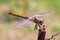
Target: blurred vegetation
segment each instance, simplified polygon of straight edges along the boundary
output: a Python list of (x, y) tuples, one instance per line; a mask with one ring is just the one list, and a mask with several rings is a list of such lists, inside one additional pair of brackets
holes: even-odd
[(53, 26), (51, 31), (53, 31), (53, 33), (56, 32), (60, 32), (60, 26), (56, 25)]

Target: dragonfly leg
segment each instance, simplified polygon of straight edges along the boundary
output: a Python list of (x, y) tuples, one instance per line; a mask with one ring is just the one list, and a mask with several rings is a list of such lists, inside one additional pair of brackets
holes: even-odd
[(42, 25), (38, 24), (39, 28), (41, 28), (41, 26)]
[(37, 22), (34, 28), (34, 30), (37, 30), (38, 25)]

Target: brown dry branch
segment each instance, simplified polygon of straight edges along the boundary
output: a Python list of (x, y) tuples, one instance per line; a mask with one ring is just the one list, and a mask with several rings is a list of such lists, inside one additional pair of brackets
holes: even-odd
[(55, 40), (55, 37), (59, 35), (60, 33), (59, 31), (58, 33), (57, 33), (53, 35), (49, 38), (46, 38), (46, 40), (49, 40), (54, 39)]
[(43, 24), (43, 26), (39, 28), (38, 35), (38, 40), (45, 40), (46, 32), (45, 26)]
[(51, 39), (55, 40), (56, 39), (54, 38), (60, 34), (60, 32), (57, 33), (53, 35), (49, 38), (45, 38), (46, 34), (46, 29), (44, 25), (43, 25), (42, 29), (40, 26), (38, 33), (38, 40), (51, 40)]

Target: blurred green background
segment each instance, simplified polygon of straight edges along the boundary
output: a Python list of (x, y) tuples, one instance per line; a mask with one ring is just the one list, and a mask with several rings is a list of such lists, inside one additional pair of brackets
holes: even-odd
[[(21, 19), (18, 18), (20, 17), (16, 17), (14, 16), (8, 15), (8, 11), (9, 13), (11, 11), (16, 13), (19, 14), (26, 16), (32, 16), (38, 13), (46, 11), (51, 10), (51, 12), (48, 16), (47, 14), (45, 18), (44, 16), (44, 21), (45, 19), (44, 23), (46, 26), (46, 30), (47, 32), (46, 37), (50, 37), (51, 35), (55, 33), (60, 32), (60, 0), (0, 0), (0, 40), (36, 40), (37, 39), (37, 35), (34, 31), (33, 28), (30, 29), (26, 31), (23, 31), (19, 29), (17, 30), (11, 30), (11, 29), (17, 22), (21, 20)], [(59, 38), (55, 39), (58, 40), (59, 40)], [(35, 26), (33, 25), (32, 25), (33, 27)]]

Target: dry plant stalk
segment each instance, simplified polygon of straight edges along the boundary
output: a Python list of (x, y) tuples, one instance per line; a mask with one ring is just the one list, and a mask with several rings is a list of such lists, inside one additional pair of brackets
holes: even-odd
[(59, 35), (60, 33), (60, 32), (58, 33), (57, 33), (51, 36), (52, 37), (45, 39), (48, 40), (54, 39), (55, 40), (55, 38), (54, 37)]
[(43, 25), (42, 29), (40, 26), (38, 33), (38, 40), (45, 40), (46, 32), (45, 25)]

